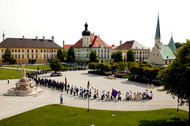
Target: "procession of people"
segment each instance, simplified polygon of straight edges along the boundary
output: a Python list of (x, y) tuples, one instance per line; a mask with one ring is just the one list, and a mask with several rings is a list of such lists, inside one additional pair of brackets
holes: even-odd
[(124, 100), (128, 101), (132, 100), (134, 101), (147, 100), (151, 100), (153, 96), (152, 91), (148, 91), (147, 89), (143, 92), (137, 92), (127, 91), (126, 93), (122, 94), (121, 91), (118, 91), (114, 89), (110, 90), (112, 91), (107, 91), (107, 93), (104, 89), (101, 93), (101, 95), (99, 95), (99, 90), (93, 87), (89, 88), (88, 89), (88, 85), (87, 88), (82, 87), (78, 87), (74, 85), (70, 85), (67, 81), (66, 76), (65, 78), (65, 82), (60, 81), (56, 81), (52, 79), (42, 78), (38, 77), (34, 75), (33, 76), (29, 76), (35, 81), (37, 85), (47, 87), (52, 89), (55, 90), (62, 92), (66, 92), (68, 94), (82, 98), (100, 99), (102, 100), (109, 101), (117, 100), (119, 101)]

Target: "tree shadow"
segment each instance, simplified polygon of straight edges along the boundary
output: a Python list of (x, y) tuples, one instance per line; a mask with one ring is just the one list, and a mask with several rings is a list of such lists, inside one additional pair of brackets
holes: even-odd
[(161, 119), (153, 120), (149, 121), (151, 120), (140, 120), (139, 123), (141, 123), (137, 126), (186, 126), (187, 124), (187, 120), (182, 120), (179, 118), (170, 118), (170, 121), (165, 119)]

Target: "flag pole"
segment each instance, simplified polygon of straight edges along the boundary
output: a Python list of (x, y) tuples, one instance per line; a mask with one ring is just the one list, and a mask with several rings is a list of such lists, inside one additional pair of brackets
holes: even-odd
[(89, 112), (89, 79), (88, 82), (87, 86), (88, 90), (88, 111), (86, 112)]

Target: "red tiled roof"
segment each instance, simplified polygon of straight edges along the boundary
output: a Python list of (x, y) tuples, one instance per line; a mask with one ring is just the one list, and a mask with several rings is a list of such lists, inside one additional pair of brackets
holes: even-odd
[(116, 48), (114, 49), (117, 50), (124, 50), (131, 49), (134, 42), (134, 40), (130, 41), (128, 41), (124, 43)]
[(70, 49), (71, 46), (74, 46), (72, 45), (64, 45), (64, 49)]
[(61, 48), (63, 48), (57, 44), (51, 40), (44, 39), (46, 40), (40, 39), (27, 39), (23, 38), (25, 39), (21, 38), (8, 38), (6, 39), (2, 42), (0, 43), (0, 47), (7, 48), (59, 48), (57, 49)]
[(113, 45), (111, 47), (112, 50), (118, 47), (119, 46)]
[[(100, 47), (101, 44), (105, 45), (103, 46), (107, 48), (112, 48), (104, 42), (100, 37), (93, 34), (91, 34), (90, 37), (90, 46), (89, 47), (97, 48)], [(76, 43), (71, 47), (77, 48), (81, 48), (82, 46), (82, 38)]]

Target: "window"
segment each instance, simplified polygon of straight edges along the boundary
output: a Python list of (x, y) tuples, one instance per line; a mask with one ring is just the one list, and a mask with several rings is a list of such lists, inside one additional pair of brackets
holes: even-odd
[(18, 54), (18, 58), (20, 59), (20, 54)]
[(24, 50), (22, 48), (22, 53), (24, 53)]
[(15, 54), (15, 58), (17, 58), (17, 54)]
[(42, 49), (41, 52), (42, 54)]
[(32, 53), (32, 60), (34, 58)]
[(29, 50), (27, 50), (27, 53), (29, 53)]
[(14, 57), (14, 55), (12, 54), (13, 59)]
[(47, 50), (44, 50), (44, 54), (46, 51)]
[(109, 58), (109, 54), (107, 54), (108, 59)]
[(27, 54), (27, 58), (29, 58), (29, 54)]
[(31, 50), (33, 54), (33, 52), (35, 51)]
[(24, 59), (24, 54), (22, 54), (22, 59)]
[(101, 58), (103, 58), (103, 54), (101, 54)]
[(16, 52), (17, 52), (16, 48), (15, 51)]
[(19, 54), (20, 53), (20, 49), (18, 49)]
[(46, 55), (44, 53), (44, 58), (46, 58)]
[(48, 49), (47, 52), (48, 54)]
[(39, 50), (36, 50), (36, 54), (38, 51)]
[(38, 55), (36, 53), (36, 58), (38, 58)]
[(12, 51), (13, 52), (14, 52), (13, 48)]
[(48, 59), (48, 55), (47, 53), (47, 57)]
[(104, 54), (104, 58), (106, 58), (106, 54)]
[(167, 65), (167, 59), (165, 62), (165, 65)]

